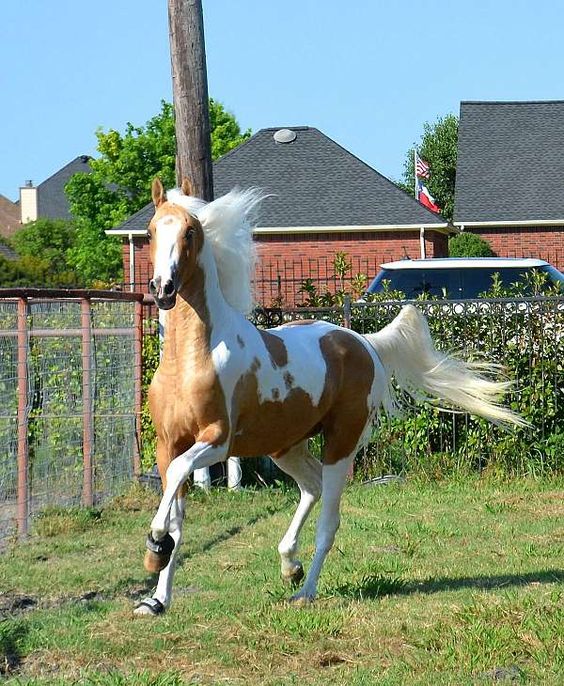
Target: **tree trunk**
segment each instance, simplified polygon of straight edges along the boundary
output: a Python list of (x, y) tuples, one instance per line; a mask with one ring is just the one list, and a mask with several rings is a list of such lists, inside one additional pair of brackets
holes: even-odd
[(171, 58), (177, 151), (176, 169), (178, 186), (187, 177), (192, 184), (194, 195), (208, 201), (213, 200), (213, 171), (212, 167), (209, 110), (204, 35), (202, 7), (201, 0), (168, 0)]

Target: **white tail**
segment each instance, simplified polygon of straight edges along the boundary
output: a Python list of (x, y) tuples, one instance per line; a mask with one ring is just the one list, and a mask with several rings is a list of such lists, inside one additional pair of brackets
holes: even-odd
[[(495, 382), (483, 376), (482, 372), (491, 373), (499, 370), (498, 366), (485, 363), (466, 362), (453, 356), (441, 353), (435, 348), (425, 316), (414, 305), (406, 305), (391, 323), (375, 334), (366, 334), (365, 338), (376, 351), (390, 378), (393, 373), (399, 386), (416, 399), (433, 397), (453, 409), (463, 410), (483, 417), (497, 424), (527, 426), (526, 422), (518, 415), (499, 404), (499, 400), (511, 384), (507, 382)], [(397, 409), (397, 404), (392, 391), (384, 409), (390, 413)]]

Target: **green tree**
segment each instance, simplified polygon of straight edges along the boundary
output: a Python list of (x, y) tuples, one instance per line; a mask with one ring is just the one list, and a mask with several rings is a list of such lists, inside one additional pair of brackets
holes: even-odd
[[(69, 250), (69, 260), (77, 272), (89, 283), (99, 282), (108, 283), (122, 279), (121, 239), (107, 237), (104, 231), (117, 225), (150, 202), (152, 181), (157, 174), (168, 188), (175, 186), (175, 153), (176, 149), (174, 115), (172, 104), (162, 101), (160, 112), (141, 127), (128, 123), (124, 135), (112, 129), (107, 132), (100, 130), (96, 133), (100, 157), (91, 160), (92, 174), (75, 174), (65, 188), (76, 224), (76, 245)], [(222, 104), (210, 98), (210, 116), (212, 147), (212, 155), (215, 159), (237, 146), (250, 136), (250, 130), (242, 132), (234, 116), (225, 110)]]
[(476, 234), (466, 232), (462, 232), (449, 238), (449, 257), (490, 257), (495, 256), (495, 253), (487, 240)]
[(35, 221), (27, 223), (12, 236), (11, 242), (17, 253), (21, 256), (28, 256), (39, 257), (48, 261), (54, 266), (66, 266), (66, 255), (69, 248), (73, 246), (75, 238), (75, 231), (73, 223), (68, 221), (42, 218)]
[(68, 261), (68, 252), (74, 244), (75, 238), (75, 229), (73, 223), (68, 221), (47, 219), (43, 218), (25, 225), (12, 236), (11, 243), (19, 256), (19, 260), (13, 262), (2, 278), (3, 283), (16, 280), (19, 285), (63, 287), (79, 286), (79, 281)]
[[(441, 209), (441, 213), (446, 219), (451, 220), (453, 216), (456, 169), (458, 130), (458, 117), (450, 113), (432, 124), (427, 121), (424, 125), (424, 132), (419, 143), (416, 147), (420, 157), (429, 164), (431, 174), (425, 183)], [(414, 184), (414, 147), (407, 152), (404, 168), (403, 179), (398, 185), (411, 194), (413, 194)]]

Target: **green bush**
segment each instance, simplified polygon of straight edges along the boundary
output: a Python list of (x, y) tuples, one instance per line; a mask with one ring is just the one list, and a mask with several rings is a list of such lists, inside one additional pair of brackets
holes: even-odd
[(476, 234), (465, 232), (460, 233), (451, 237), (448, 242), (449, 257), (494, 257), (495, 253), (487, 240)]
[[(425, 405), (410, 408), (403, 419), (384, 419), (362, 459), (362, 473), (372, 475), (387, 471), (415, 473), (432, 478), (457, 472), (473, 472), (509, 475), (533, 475), (561, 473), (564, 466), (564, 435), (561, 428), (564, 424), (564, 403), (561, 395), (564, 384), (564, 364), (561, 353), (564, 336), (564, 312), (558, 288), (549, 284), (544, 274), (537, 272), (530, 275), (523, 282), (504, 289), (497, 278), (486, 296), (493, 298), (512, 298), (513, 302), (489, 302), (482, 308), (472, 303), (465, 312), (422, 297), (420, 305), (427, 315), (432, 336), (438, 348), (447, 351), (459, 351), (467, 359), (484, 360), (502, 365), (506, 375), (515, 384), (504, 401), (531, 424), (531, 428), (518, 428), (508, 432), (482, 419), (462, 414), (450, 414)], [(401, 302), (385, 308), (376, 303), (362, 309), (353, 307), (353, 328), (360, 332), (377, 330), (390, 321), (400, 309)], [(537, 297), (525, 299), (523, 294), (529, 290)]]

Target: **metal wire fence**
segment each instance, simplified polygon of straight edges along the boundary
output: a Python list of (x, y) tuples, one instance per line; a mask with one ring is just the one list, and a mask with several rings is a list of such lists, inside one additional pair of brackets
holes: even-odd
[[(454, 414), (443, 412), (432, 405), (411, 405), (401, 420), (381, 416), (367, 448), (357, 461), (357, 467), (369, 478), (388, 473), (422, 472), (431, 477), (462, 469), (470, 471), (499, 470), (505, 474), (562, 472), (564, 463), (564, 297), (524, 297), (455, 301), (433, 300), (413, 302), (427, 316), (432, 336), (438, 348), (449, 352), (456, 351), (466, 359), (495, 363), (514, 384), (504, 400), (531, 423), (530, 428), (508, 432), (464, 413)], [(346, 326), (360, 333), (375, 332), (390, 322), (408, 301), (357, 303), (345, 302), (344, 306), (327, 308), (261, 309), (254, 311), (253, 320), (256, 325), (267, 328), (295, 319), (318, 318)], [(320, 451), (319, 440), (313, 446)]]
[(139, 463), (139, 419), (141, 404), (141, 296), (87, 291), (80, 292), (0, 290), (0, 541), (16, 532), (26, 534), (30, 517), (47, 507), (78, 504), (93, 505), (119, 490), (131, 478)]

